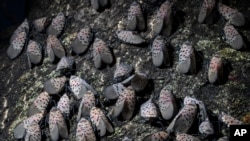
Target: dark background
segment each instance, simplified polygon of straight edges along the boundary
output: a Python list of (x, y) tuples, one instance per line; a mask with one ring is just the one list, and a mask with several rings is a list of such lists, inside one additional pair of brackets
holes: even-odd
[(29, 0), (0, 0), (0, 36), (1, 34), (0, 39), (9, 37), (8, 36), (7, 31), (12, 29), (9, 29), (14, 26), (18, 26), (24, 20), (27, 15), (27, 13), (29, 9)]

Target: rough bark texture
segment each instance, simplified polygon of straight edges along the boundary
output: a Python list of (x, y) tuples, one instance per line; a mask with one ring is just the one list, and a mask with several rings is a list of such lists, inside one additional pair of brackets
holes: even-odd
[[(121, 140), (126, 137), (136, 140), (140, 140), (147, 135), (160, 130), (162, 128), (148, 124), (142, 123), (138, 113), (140, 104), (148, 99), (153, 94), (157, 99), (161, 90), (167, 83), (172, 86), (174, 96), (181, 99), (188, 95), (195, 97), (204, 102), (208, 110), (217, 116), (222, 111), (226, 112), (239, 119), (241, 119), (250, 112), (250, 47), (247, 41), (248, 47), (242, 51), (237, 51), (233, 49), (221, 39), (224, 25), (222, 19), (218, 18), (215, 23), (209, 26), (205, 24), (199, 24), (197, 20), (199, 11), (200, 0), (177, 0), (175, 10), (175, 22), (178, 22), (178, 26), (176, 26), (170, 39), (172, 54), (172, 66), (160, 69), (155, 67), (152, 62), (150, 48), (147, 46), (140, 47), (121, 43), (116, 40), (114, 34), (117, 29), (119, 21), (122, 21), (126, 27), (127, 11), (133, 0), (110, 0), (110, 4), (108, 8), (101, 12), (96, 12), (89, 4), (86, 0), (73, 1), (71, 0), (64, 0), (46, 1), (34, 0), (31, 4), (30, 10), (27, 19), (32, 20), (46, 16), (55, 16), (58, 12), (62, 12), (70, 18), (60, 40), (69, 54), (71, 42), (77, 31), (84, 27), (85, 25), (89, 25), (93, 30), (98, 31), (95, 36), (103, 39), (108, 43), (116, 59), (117, 62), (100, 70), (95, 69), (91, 54), (91, 48), (83, 56), (75, 56), (76, 62), (76, 74), (87, 80), (95, 89), (101, 95), (104, 88), (111, 84), (116, 63), (125, 62), (134, 66), (135, 70), (147, 72), (150, 80), (147, 90), (142, 92), (140, 97), (145, 99), (137, 103), (136, 114), (130, 121), (113, 121), (115, 128), (115, 133), (107, 136), (106, 140)], [(13, 129), (19, 121), (23, 120), (26, 116), (27, 110), (32, 101), (38, 96), (43, 89), (43, 83), (49, 79), (56, 75), (55, 70), (57, 64), (51, 64), (46, 57), (40, 66), (35, 67), (31, 70), (29, 69), (25, 52), (24, 52), (16, 59), (12, 61), (7, 58), (6, 50), (9, 45), (9, 39), (0, 42), (0, 102), (0, 140), (13, 140)], [(198, 70), (197, 74), (188, 75), (180, 74), (176, 71), (176, 65), (178, 60), (179, 46), (186, 40), (191, 41), (197, 53)], [(229, 70), (227, 76), (227, 81), (221, 85), (208, 84), (207, 75), (209, 61), (217, 51), (227, 61)], [(142, 4), (147, 23), (147, 30), (141, 33), (141, 37), (146, 37), (150, 30), (149, 26), (154, 13), (159, 7), (162, 1), (155, 5), (150, 5), (144, 2)], [(231, 0), (225, 4), (240, 10), (247, 19), (250, 14), (248, 0), (238, 2)], [(70, 121), (70, 140), (75, 140), (76, 120), (77, 111)], [(236, 28), (247, 40), (250, 40), (249, 24), (248, 26)], [(46, 35), (37, 35), (32, 38), (40, 43), (45, 47), (46, 41)]]

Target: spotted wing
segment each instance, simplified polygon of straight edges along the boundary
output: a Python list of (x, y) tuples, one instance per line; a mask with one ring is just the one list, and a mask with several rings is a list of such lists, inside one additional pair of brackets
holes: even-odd
[(152, 28), (151, 32), (151, 36), (154, 37), (160, 34), (163, 28), (164, 24), (164, 20), (160, 17), (155, 17), (154, 21), (153, 19), (152, 27), (150, 28)]
[(22, 51), (26, 41), (27, 37), (27, 36), (26, 32), (22, 32), (18, 34), (17, 35), (13, 40), (7, 50), (7, 54), (10, 59), (14, 59), (19, 56)]
[(125, 103), (125, 99), (123, 99), (120, 97), (119, 97), (115, 105), (113, 113), (113, 117), (118, 117), (116, 116), (120, 115), (120, 112), (121, 114), (124, 108)]

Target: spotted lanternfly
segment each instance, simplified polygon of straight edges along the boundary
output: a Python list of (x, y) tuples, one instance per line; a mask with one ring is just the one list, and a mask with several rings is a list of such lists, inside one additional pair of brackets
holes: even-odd
[(205, 105), (202, 101), (198, 100), (195, 98), (188, 96), (187, 95), (184, 99), (184, 105), (192, 104), (197, 105), (198, 105), (199, 109), (199, 114), (201, 122), (202, 121), (206, 121), (206, 120), (208, 117), (207, 112), (205, 111), (207, 111), (205, 107)]
[(175, 117), (170, 124), (167, 129), (167, 132), (170, 133), (174, 132), (176, 133), (178, 132), (183, 133), (187, 133), (190, 128), (192, 125), (195, 118), (197, 114), (197, 106), (193, 104), (188, 104), (184, 106)]
[(39, 64), (41, 62), (42, 58), (42, 52), (40, 44), (35, 41), (31, 40), (30, 39), (27, 47), (27, 54), (28, 62), (30, 69), (32, 66), (32, 64)]
[(63, 95), (60, 99), (57, 105), (57, 109), (59, 109), (63, 115), (69, 116), (70, 112), (70, 100), (66, 93), (64, 94)]
[(35, 114), (24, 120), (23, 119), (24, 128), (26, 129), (31, 125), (35, 123), (38, 124), (41, 120), (43, 117), (43, 113), (39, 113)]
[(133, 2), (130, 7), (128, 11), (128, 19), (127, 26), (128, 30), (133, 30), (137, 29), (140, 30), (140, 31), (145, 29), (145, 22), (143, 14), (141, 9), (140, 4), (136, 3), (138, 2)]
[(64, 49), (62, 45), (56, 36), (52, 35), (49, 35), (47, 39), (47, 54), (51, 62), (54, 62), (55, 61), (55, 57), (60, 58), (62, 58), (66, 54)]
[(61, 73), (62, 74), (73, 69), (74, 63), (75, 63), (74, 59), (75, 58), (71, 56), (69, 57), (64, 56), (64, 57), (61, 58), (57, 65), (56, 71), (60, 71)]
[(119, 40), (120, 40), (125, 43), (137, 45), (140, 44), (145, 43), (145, 39), (142, 38), (138, 33), (134, 31), (120, 30), (121, 31), (117, 31), (116, 34)]
[(229, 24), (226, 24), (223, 30), (224, 30), (225, 40), (226, 38), (226, 43), (227, 43), (233, 48), (237, 50), (242, 48), (244, 46), (244, 42), (242, 37), (239, 33), (235, 28), (235, 27)]
[(200, 139), (191, 135), (190, 135), (183, 133), (179, 133), (178, 135), (177, 133), (176, 140), (177, 141), (200, 141)]
[(48, 93), (45, 91), (41, 93), (33, 102), (30, 106), (28, 112), (28, 117), (38, 113), (45, 113), (45, 111), (48, 105), (50, 97)]
[(151, 97), (150, 99), (141, 105), (140, 110), (140, 116), (145, 119), (149, 121), (159, 117), (159, 112), (155, 104), (152, 99)]
[(25, 32), (27, 35), (29, 32), (29, 24), (26, 18), (19, 27), (15, 30), (10, 39), (10, 43), (14, 42), (13, 41), (17, 36), (19, 34), (23, 32)]
[(114, 129), (109, 121), (101, 109), (96, 107), (92, 107), (90, 111), (90, 117), (91, 121), (96, 127), (99, 132), (101, 137), (105, 135), (107, 130), (109, 132), (111, 133), (114, 132)]
[(81, 78), (77, 76), (73, 76), (73, 74), (70, 78), (69, 82), (71, 91), (72, 91), (74, 95), (77, 100), (80, 100), (83, 96), (88, 90), (92, 91), (95, 95), (97, 94), (95, 90), (84, 80)]
[(116, 70), (114, 72), (113, 80), (116, 82), (120, 82), (124, 80), (130, 76), (133, 72), (134, 70), (132, 66), (124, 63), (121, 63), (116, 66)]
[(125, 88), (119, 96), (117, 101), (116, 102), (113, 112), (113, 116), (116, 117), (120, 115), (121, 113), (121, 115), (124, 120), (128, 120), (131, 119), (134, 112), (136, 99), (135, 92), (131, 86), (130, 86), (126, 88)]
[(78, 121), (82, 118), (80, 117), (87, 117), (91, 114), (90, 113), (91, 108), (96, 106), (96, 101), (94, 93), (91, 91), (86, 91), (88, 92), (84, 94), (81, 101), (78, 111), (77, 121)]
[(145, 136), (147, 137), (144, 137), (142, 141), (164, 141), (168, 140), (169, 136), (170, 135), (166, 132), (164, 131), (160, 131), (155, 133)]
[(207, 137), (207, 136), (215, 134), (214, 133), (214, 129), (212, 124), (207, 117), (206, 120), (202, 122), (201, 123), (199, 126), (199, 132), (203, 135)]
[(148, 78), (146, 74), (138, 72), (136, 72), (131, 80), (131, 86), (132, 86), (134, 90), (138, 92), (144, 90), (144, 88), (147, 86), (148, 82)]
[(172, 14), (172, 5), (169, 1), (165, 1), (160, 7), (158, 11), (157, 10), (157, 15), (154, 17), (152, 25), (151, 36), (154, 37), (158, 35), (159, 34), (166, 35), (164, 36), (169, 36), (171, 34), (172, 28), (172, 19), (173, 21)]
[(49, 116), (49, 123), (50, 139), (54, 141), (60, 140), (59, 139), (59, 137), (62, 137), (64, 139), (68, 139), (68, 130), (64, 119), (62, 114), (61, 114), (60, 110), (57, 109), (53, 107), (50, 111)]
[(63, 13), (61, 12), (57, 14), (57, 16), (52, 19), (52, 21), (47, 30), (47, 34), (50, 35), (59, 36), (62, 32), (65, 25), (65, 17)]
[(83, 118), (81, 118), (77, 125), (76, 134), (76, 140), (81, 141), (96, 141), (96, 137), (94, 133), (94, 131), (91, 124), (87, 119)]
[(213, 20), (213, 11), (215, 7), (216, 3), (216, 0), (204, 0), (201, 6), (198, 18), (198, 22), (201, 23), (205, 22), (204, 21), (209, 24), (212, 24)]
[(106, 44), (102, 39), (96, 38), (95, 39), (95, 40), (93, 44), (93, 55), (94, 59), (93, 57), (95, 67), (99, 69), (100, 68), (102, 67), (102, 63), (109, 64), (111, 64), (113, 62), (113, 58), (112, 54), (110, 50)]
[(223, 112), (222, 111), (221, 118), (222, 122), (225, 123), (229, 128), (230, 126), (231, 125), (242, 125), (243, 123), (243, 122), (231, 116), (226, 114)]
[(218, 6), (218, 10), (223, 17), (227, 20), (228, 20), (228, 22), (236, 26), (243, 26), (245, 23), (245, 18), (243, 14), (236, 9), (234, 9), (221, 3), (219, 3)]
[(14, 59), (19, 56), (23, 49), (27, 39), (27, 35), (26, 32), (22, 31), (24, 32), (17, 33), (17, 34), (13, 40), (12, 41), (10, 45), (7, 50), (7, 54), (10, 59)]
[(89, 26), (85, 26), (85, 27), (81, 29), (78, 33), (76, 38), (72, 44), (72, 49), (74, 53), (78, 54), (78, 55), (83, 53), (87, 50), (89, 46), (91, 41), (92, 41), (93, 36), (91, 30)]
[(226, 136), (219, 138), (218, 141), (229, 141), (228, 137)]
[(152, 56), (153, 64), (157, 67), (159, 67), (163, 65), (168, 66), (170, 63), (170, 59), (169, 52), (166, 46), (166, 43), (163, 37), (158, 35), (154, 40), (152, 44), (152, 50), (151, 48)]
[(120, 94), (124, 91), (125, 87), (124, 88), (123, 84), (119, 83), (115, 84), (113, 84), (109, 86), (104, 89), (103, 94), (106, 98), (111, 100), (116, 99), (118, 98)]
[(181, 73), (186, 73), (190, 72), (191, 73), (195, 73), (196, 71), (196, 63), (194, 50), (191, 43), (189, 42), (184, 42), (182, 46), (181, 47), (179, 55), (179, 61), (177, 65), (177, 70)]
[(46, 27), (48, 23), (48, 18), (47, 17), (43, 17), (38, 19), (37, 19), (33, 21), (33, 24), (34, 28), (37, 32), (41, 32), (44, 31), (44, 30)]
[(44, 90), (50, 94), (56, 94), (60, 93), (63, 89), (66, 81), (66, 77), (64, 76), (60, 77), (52, 78), (48, 80), (44, 83)]
[(210, 83), (215, 83), (218, 79), (218, 81), (222, 81), (223, 77), (223, 65), (222, 58), (217, 54), (214, 56), (213, 56), (210, 62), (210, 63), (208, 71), (208, 79)]
[(97, 10), (98, 10), (107, 6), (108, 2), (108, 0), (91, 0), (91, 4), (94, 9)]
[(186, 96), (184, 99), (184, 105), (192, 104), (196, 105), (194, 104), (198, 105), (199, 109), (199, 116), (200, 116), (199, 118), (201, 122), (199, 126), (199, 131), (202, 135), (207, 137), (208, 136), (214, 134), (214, 129), (212, 124), (209, 119), (206, 111), (205, 104), (201, 101), (196, 99), (189, 96)]
[(31, 125), (27, 128), (25, 138), (25, 141), (41, 141), (41, 130), (39, 124), (36, 123)]
[(168, 86), (165, 86), (161, 91), (159, 97), (158, 103), (161, 114), (163, 118), (163, 119), (168, 120), (174, 117), (178, 112), (178, 110), (175, 99), (171, 91), (172, 90), (169, 90)]
[(22, 139), (26, 136), (27, 132), (27, 131), (30, 127), (31, 126), (34, 124), (38, 124), (41, 120), (43, 118), (43, 114), (41, 113), (37, 113), (39, 114), (36, 114), (24, 120), (17, 125), (13, 131), (14, 133), (14, 137), (17, 139)]

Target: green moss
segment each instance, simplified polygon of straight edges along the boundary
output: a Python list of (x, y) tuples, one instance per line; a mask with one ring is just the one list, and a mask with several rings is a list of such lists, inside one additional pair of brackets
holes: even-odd
[(224, 58), (231, 61), (250, 61), (250, 56), (249, 52), (244, 52), (235, 50), (231, 48), (223, 48), (222, 50), (218, 51), (218, 55), (219, 54)]

